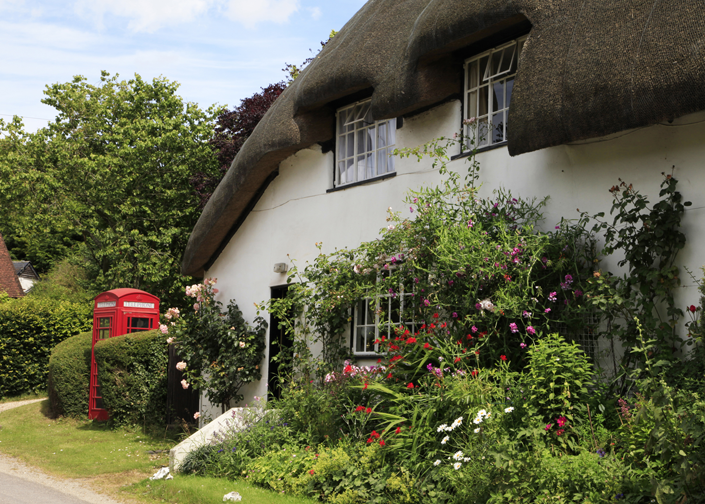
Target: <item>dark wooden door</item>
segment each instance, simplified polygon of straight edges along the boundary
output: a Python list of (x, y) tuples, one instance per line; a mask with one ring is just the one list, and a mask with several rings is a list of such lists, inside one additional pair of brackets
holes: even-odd
[(181, 382), (184, 379), (183, 372), (176, 369), (176, 364), (182, 360), (177, 353), (175, 344), (170, 344), (169, 349), (168, 376), (167, 407), (168, 416), (167, 423), (172, 424), (183, 420), (190, 424), (196, 422), (193, 416), (199, 409), (199, 392), (193, 390), (193, 388), (183, 389)]

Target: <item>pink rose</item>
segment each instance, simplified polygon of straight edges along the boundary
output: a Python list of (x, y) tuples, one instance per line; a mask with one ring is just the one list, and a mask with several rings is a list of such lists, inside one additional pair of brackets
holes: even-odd
[(168, 334), (168, 326), (163, 324), (162, 323), (159, 327), (160, 331), (164, 334)]
[(172, 337), (168, 337), (166, 341), (168, 344), (172, 344), (174, 342), (174, 338)]
[(182, 388), (184, 389), (188, 389), (189, 385), (189, 384), (185, 379), (181, 381)]
[[(176, 369), (180, 371), (184, 371), (186, 367), (186, 363), (183, 361), (180, 362), (176, 364)], [(185, 386), (184, 388), (186, 388)]]
[(201, 415), (200, 412), (196, 412), (196, 414), (195, 412), (193, 416), (194, 418), (195, 419), (199, 419)]

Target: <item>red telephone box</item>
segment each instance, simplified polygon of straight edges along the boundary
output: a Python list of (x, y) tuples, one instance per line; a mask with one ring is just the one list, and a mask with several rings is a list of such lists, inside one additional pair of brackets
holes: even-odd
[(128, 288), (121, 288), (105, 292), (95, 297), (91, 363), (89, 406), (89, 419), (108, 420), (108, 411), (104, 409), (93, 349), (97, 341), (136, 332), (152, 330), (159, 327), (159, 298), (144, 291)]

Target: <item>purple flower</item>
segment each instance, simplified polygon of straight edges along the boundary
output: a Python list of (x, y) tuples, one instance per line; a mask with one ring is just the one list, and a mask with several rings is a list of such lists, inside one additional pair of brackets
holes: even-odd
[(522, 315), (523, 315), (524, 318), (530, 318), (532, 315), (532, 313), (525, 310), (524, 310)]
[(544, 264), (548, 262), (548, 258), (544, 256), (545, 257), (541, 257), (543, 258), (541, 259)]
[(423, 302), (424, 305), (428, 307), (431, 304), (429, 300), (428, 299), (424, 299)]
[(418, 278), (414, 278), (414, 282), (417, 284), (419, 283), (419, 279)]
[(452, 318), (457, 318), (458, 316), (459, 315), (455, 312), (452, 313)]
[(536, 334), (536, 330), (531, 326), (528, 326), (527, 329), (527, 333), (531, 334), (529, 335), (534, 335)]
[(454, 282), (453, 280), (449, 280), (448, 283), (449, 286), (453, 286)]
[(474, 334), (475, 333), (479, 330), (478, 329), (477, 327), (473, 325), (471, 328), (471, 330)]
[(510, 322), (509, 327), (512, 333), (516, 333), (518, 332), (518, 328), (516, 323), (511, 323)]
[(583, 295), (582, 291), (578, 290), (574, 291), (575, 297), (579, 297)]
[(554, 302), (557, 300), (556, 295), (557, 294), (554, 290), (554, 292), (550, 292), (548, 297), (549, 301)]
[(410, 212), (413, 213), (414, 211), (413, 207), (410, 207)]
[(479, 309), (480, 311), (481, 307), (480, 303), (476, 303), (475, 307), (478, 311)]

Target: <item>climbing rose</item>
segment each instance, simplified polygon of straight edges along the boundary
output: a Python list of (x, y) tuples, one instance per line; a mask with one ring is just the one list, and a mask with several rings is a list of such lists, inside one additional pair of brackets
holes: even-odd
[(174, 338), (172, 337), (168, 337), (166, 341), (168, 344), (172, 344), (174, 340)]
[(163, 334), (167, 334), (168, 332), (168, 326), (163, 324), (162, 323), (159, 327), (159, 329)]
[(195, 412), (193, 416), (195, 420), (196, 419), (199, 419), (201, 415), (200, 412)]
[(185, 379), (181, 381), (182, 388), (184, 389), (188, 389), (189, 385), (189, 384)]
[(186, 367), (186, 363), (182, 361), (176, 364), (176, 369), (179, 371), (184, 371), (184, 370)]

